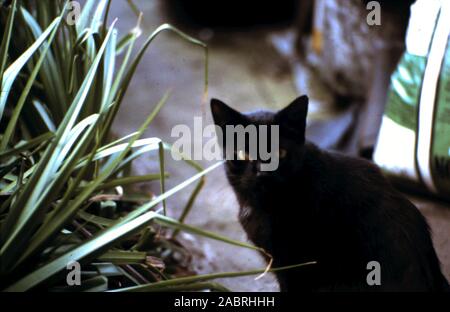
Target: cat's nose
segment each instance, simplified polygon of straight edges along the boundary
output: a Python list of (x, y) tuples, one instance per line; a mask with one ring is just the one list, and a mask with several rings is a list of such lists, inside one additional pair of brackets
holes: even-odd
[(266, 171), (264, 171), (258, 170), (256, 174), (257, 177), (263, 177), (268, 176), (268, 172)]

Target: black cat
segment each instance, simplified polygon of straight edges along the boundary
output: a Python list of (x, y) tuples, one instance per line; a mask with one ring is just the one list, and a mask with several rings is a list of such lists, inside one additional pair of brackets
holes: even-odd
[[(388, 182), (377, 166), (367, 161), (321, 150), (305, 140), (305, 132), (308, 98), (303, 95), (279, 112), (261, 111), (241, 114), (215, 98), (210, 101), (214, 122), (226, 132), (225, 125), (279, 125), (279, 165), (276, 171), (260, 172), (261, 159), (247, 156), (248, 151), (235, 151), (239, 159), (227, 160), (225, 168), (228, 179), (236, 194), (240, 205), (239, 218), (250, 240), (273, 255), (275, 267), (314, 261), (318, 264), (276, 273), (282, 291), (441, 291), (447, 289), (448, 283), (441, 272), (440, 265), (430, 237), (430, 231), (426, 221), (417, 208)], [(380, 265), (380, 285), (368, 285), (367, 276), (371, 271), (368, 267), (368, 262), (377, 261)], [(224, 139), (222, 149), (228, 148)]]

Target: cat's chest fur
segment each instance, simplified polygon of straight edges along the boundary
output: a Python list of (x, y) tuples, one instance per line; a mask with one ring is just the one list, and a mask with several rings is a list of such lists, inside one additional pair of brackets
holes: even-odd
[(310, 247), (302, 241), (305, 234), (311, 235), (318, 228), (314, 226), (315, 221), (312, 215), (315, 203), (313, 203), (309, 200), (309, 196), (302, 188), (302, 183), (295, 183), (291, 181), (280, 182), (276, 185), (269, 185), (262, 191), (260, 190), (251, 194), (236, 193), (240, 206), (238, 216), (240, 222), (250, 240), (270, 253), (277, 252), (277, 247), (281, 246), (280, 242), (288, 240), (303, 245), (305, 256), (311, 254), (313, 250), (305, 250)]

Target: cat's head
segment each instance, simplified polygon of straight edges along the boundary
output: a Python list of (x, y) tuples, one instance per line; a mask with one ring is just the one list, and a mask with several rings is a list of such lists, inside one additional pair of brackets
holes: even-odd
[[(214, 121), (221, 134), (217, 136), (226, 160), (226, 170), (229, 181), (238, 192), (255, 191), (259, 188), (271, 187), (275, 183), (286, 180), (295, 174), (300, 169), (305, 140), (306, 117), (308, 108), (308, 97), (304, 95), (296, 99), (285, 108), (277, 112), (263, 110), (249, 113), (241, 113), (233, 109), (218, 99), (211, 99), (211, 109)], [(237, 131), (243, 129), (248, 131)]]

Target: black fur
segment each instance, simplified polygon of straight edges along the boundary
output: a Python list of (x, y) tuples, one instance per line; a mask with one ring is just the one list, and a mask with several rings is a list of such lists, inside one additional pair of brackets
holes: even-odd
[[(277, 170), (259, 175), (257, 161), (246, 161), (230, 160), (226, 162), (226, 174), (237, 196), (240, 206), (239, 218), (250, 240), (273, 255), (275, 267), (314, 261), (318, 264), (278, 273), (277, 277), (282, 291), (442, 291), (448, 287), (447, 281), (441, 272), (440, 265), (431, 241), (429, 228), (426, 221), (417, 208), (388, 182), (377, 166), (367, 161), (321, 150), (314, 145), (305, 141), (305, 130), (308, 98), (304, 96), (297, 99), (286, 108), (276, 113), (265, 111), (243, 114), (237, 112), (218, 100), (211, 100), (211, 107), (215, 123), (220, 126), (241, 124), (280, 125), (280, 148), (287, 151)], [(366, 279), (369, 271), (366, 266), (371, 261), (378, 261), (381, 266), (381, 286), (368, 286)]]

